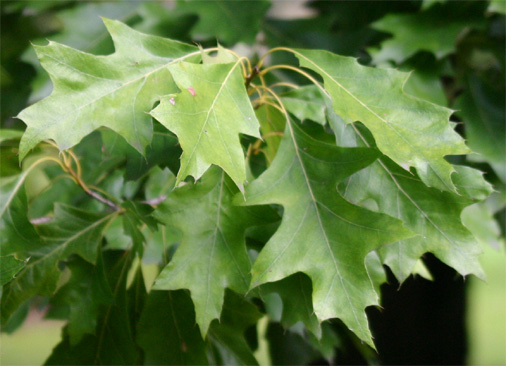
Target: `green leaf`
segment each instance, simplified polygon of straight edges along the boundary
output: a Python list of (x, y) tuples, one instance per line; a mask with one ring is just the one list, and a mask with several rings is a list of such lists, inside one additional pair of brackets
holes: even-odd
[(106, 306), (101, 306), (94, 335), (85, 335), (77, 345), (70, 345), (69, 326), (64, 328), (62, 340), (55, 348), (45, 364), (50, 365), (136, 365), (140, 364), (140, 351), (135, 342), (135, 331), (131, 328), (132, 312), (126, 290), (126, 284), (127, 274), (132, 262), (132, 255), (121, 252), (106, 251), (103, 256), (104, 266), (107, 270), (107, 279), (109, 286), (113, 291), (114, 301)]
[(0, 143), (1, 143), (7, 140), (18, 139), (22, 136), (23, 132), (24, 131), (10, 129), (6, 129), (2, 128), (1, 130), (0, 128)]
[(173, 173), (167, 168), (163, 169), (163, 170), (158, 167), (155, 167), (150, 171), (148, 179), (145, 186), (145, 196), (148, 201), (156, 201), (160, 203), (168, 196), (175, 187), (175, 177)]
[[(471, 168), (456, 166), (457, 173), (453, 176), (460, 195), (427, 187), (420, 179), (397, 166), (388, 157), (383, 157), (365, 169), (355, 174), (340, 186), (340, 190), (345, 198), (355, 203), (400, 219), (412, 231), (419, 235), (384, 246), (378, 251), (383, 262), (389, 266), (399, 281), (404, 281), (411, 273), (419, 258), (426, 252), (431, 252), (444, 262), (454, 268), (463, 275), (471, 273), (483, 278), (483, 272), (477, 258), (481, 250), (471, 233), (462, 225), (460, 217), (462, 209), (476, 200), (481, 200), (491, 192), (491, 186), (484, 181), (481, 173)], [(334, 130), (341, 131), (343, 126), (331, 125)], [(355, 145), (364, 146), (360, 141)]]
[[(260, 124), (260, 129), (262, 137), (265, 142), (266, 146), (261, 149), (269, 165), (271, 164), (276, 155), (281, 139), (281, 137), (285, 127), (285, 117), (281, 111), (269, 105), (265, 104), (256, 109), (255, 112)], [(250, 163), (251, 165), (251, 158)]]
[(20, 159), (24, 158), (30, 149), (44, 139), (53, 139), (63, 151), (77, 144), (82, 138), (103, 125), (117, 132), (142, 154), (146, 146), (151, 142), (153, 131), (151, 119), (148, 113), (160, 96), (177, 91), (167, 66), (183, 59), (199, 59), (199, 52), (195, 47), (178, 42), (137, 32), (118, 21), (104, 19), (105, 24), (113, 39), (116, 52), (108, 56), (96, 56), (79, 51), (51, 41), (47, 46), (34, 46), (43, 67), (51, 76), (54, 86), (52, 95), (25, 109), (17, 116), (27, 124), (26, 131), (22, 138), (20, 148)]
[(497, 221), (493, 217), (491, 210), (483, 201), (469, 206), (464, 209), (461, 216), (463, 224), (470, 230), (483, 247), (486, 245), (490, 245), (495, 249), (499, 250), (504, 243), (504, 238), (501, 237), (501, 230)]
[(465, 131), (469, 146), (481, 156), (471, 158), (478, 160), (484, 160), (490, 163), (500, 178), (506, 182), (506, 115), (505, 106), (506, 88), (494, 84), (489, 85), (481, 79), (476, 74), (472, 74), (465, 80), (469, 90), (459, 96), (454, 107), (459, 110), (457, 115), (461, 116), (465, 124)]
[(279, 280), (297, 272), (303, 272), (311, 278), (313, 285), (313, 306), (319, 322), (331, 318), (340, 318), (362, 339), (373, 346), (364, 308), (377, 303), (377, 296), (365, 267), (365, 255), (384, 244), (411, 236), (411, 232), (404, 228), (401, 222), (385, 215), (377, 214), (350, 204), (337, 193), (336, 183), (373, 162), (379, 156), (375, 150), (360, 148), (341, 148), (314, 140), (293, 123), (287, 120), (287, 126), (277, 157), (267, 171), (246, 188), (246, 205), (270, 204), (281, 204), (284, 208), (283, 220), (279, 229), (260, 253), (252, 269), (252, 287)]
[[(31, 169), (28, 169), (20, 174), (7, 177), (0, 177), (0, 218), (4, 217), (8, 212), (10, 206), (15, 199), (21, 189), (26, 178)], [(26, 200), (26, 196), (23, 188), (23, 195), (25, 195), (25, 202)]]
[[(41, 239), (28, 219), (28, 208), (26, 195), (24, 186), (21, 185), (19, 190), (13, 196), (0, 219), (0, 251), (3, 255), (7, 255), (16, 253), (20, 258), (28, 258), (32, 252), (37, 251), (40, 247), (44, 245)], [(0, 180), (0, 191), (3, 197), (5, 186), (1, 184), (2, 181)]]
[(190, 297), (185, 291), (150, 291), (138, 325), (137, 336), (137, 342), (144, 352), (144, 363), (150, 365), (162, 365), (166, 364), (181, 365), (191, 364), (200, 365), (208, 364), (204, 343), (195, 324), (195, 315)]
[(332, 101), (333, 110), (348, 124), (359, 120), (372, 132), (378, 147), (382, 152), (407, 170), (411, 166), (415, 167), (424, 183), (442, 190), (456, 191), (451, 178), (453, 168), (443, 156), (470, 153), (463, 140), (453, 129), (453, 125), (448, 122), (452, 110), (409, 96), (403, 92), (403, 86), (409, 75), (392, 69), (378, 69), (360, 66), (355, 59), (336, 55), (323, 51), (295, 50), (294, 52), (301, 65), (315, 71), (323, 77), (326, 89)]
[(244, 337), (245, 330), (253, 325), (264, 315), (258, 311), (257, 307), (243, 297), (231, 291), (226, 291), (222, 314), (219, 322), (214, 320), (209, 331), (209, 338), (211, 342), (216, 348), (222, 362), (215, 362), (216, 364), (233, 365), (259, 365)]
[(503, 14), (506, 14), (506, 2), (502, 0), (491, 0), (488, 9), (487, 7), (487, 11), (492, 12)]
[[(52, 41), (67, 45), (67, 46), (79, 49), (85, 52), (95, 54), (107, 54), (114, 50), (113, 45), (100, 17), (105, 17), (111, 19), (119, 20), (125, 23), (132, 20), (136, 14), (135, 8), (139, 6), (134, 2), (103, 2), (99, 3), (88, 2), (84, 3), (79, 3), (72, 7), (54, 12), (55, 18), (53, 21), (60, 31), (56, 34), (51, 36)], [(51, 85), (49, 76), (43, 72), (33, 48), (29, 47), (23, 54), (21, 58), (22, 60), (31, 64), (37, 70), (37, 75), (35, 79), (32, 83), (32, 93), (30, 97), (30, 102), (35, 102), (45, 97), (51, 93)], [(31, 40), (32, 44), (39, 45), (43, 45), (47, 43), (45, 38)]]
[(410, 72), (410, 76), (404, 86), (404, 91), (408, 94), (428, 101), (439, 105), (446, 106), (448, 103), (443, 86), (441, 81), (442, 69), (441, 63), (438, 63), (436, 59), (430, 54), (425, 53), (412, 58), (408, 61), (400, 65), (400, 70), (403, 71)]
[(127, 201), (122, 204), (122, 206), (125, 210), (122, 216), (124, 233), (132, 239), (134, 253), (138, 253), (140, 257), (143, 257), (145, 238), (141, 231), (141, 225), (144, 224), (148, 226), (152, 232), (157, 230), (157, 220), (152, 217), (151, 214), (153, 210), (150, 206), (137, 203), (131, 201)]
[(0, 286), (4, 285), (14, 278), (19, 271), (25, 266), (27, 261), (19, 260), (12, 256), (0, 256)]
[(258, 123), (246, 90), (238, 61), (230, 64), (212, 64), (200, 65), (181, 62), (168, 67), (181, 92), (176, 95), (171, 95), (163, 97), (159, 106), (152, 111), (151, 115), (177, 135), (183, 151), (181, 159), (181, 167), (178, 173), (176, 185), (189, 175), (198, 180), (212, 163), (222, 167), (242, 191), (243, 183), (246, 179), (244, 154), (237, 134), (242, 133), (256, 137), (260, 137)]
[(389, 14), (372, 24), (373, 29), (393, 34), (392, 38), (382, 42), (379, 52), (372, 51), (374, 63), (379, 64), (389, 60), (399, 63), (420, 51), (427, 51), (432, 53), (439, 59), (455, 51), (458, 36), (467, 28), (484, 28), (485, 24), (481, 15), (483, 11), (483, 4), (457, 3), (454, 7), (451, 3), (443, 5), (435, 4), (423, 12), (412, 14)]
[(253, 43), (257, 34), (260, 30), (262, 20), (270, 5), (269, 1), (264, 0), (252, 1), (228, 1), (224, 0), (200, 1), (186, 0), (188, 1), (179, 1), (175, 10), (185, 13), (193, 13), (199, 15), (199, 21), (195, 27), (191, 30), (192, 37), (196, 39), (208, 38), (217, 39), (223, 43), (230, 45), (238, 42)]
[(85, 334), (94, 334), (96, 329), (98, 312), (101, 305), (113, 304), (113, 294), (106, 277), (101, 254), (99, 255), (96, 266), (91, 264), (78, 257), (72, 257), (66, 264), (71, 272), (71, 276), (69, 280), (63, 287), (59, 289), (54, 298), (55, 303), (64, 303), (68, 305), (70, 310), (67, 329), (70, 345), (74, 346), (79, 343)]
[(440, 3), (438, 4), (444, 3), (448, 0), (423, 0), (421, 10), (425, 10), (429, 8), (438, 3)]
[(315, 85), (302, 87), (283, 94), (281, 99), (286, 109), (300, 120), (302, 121), (307, 120), (312, 120), (322, 125), (326, 125), (325, 110), (325, 102), (321, 92)]
[(208, 55), (201, 47), (202, 52), (202, 56), (201, 54), (203, 64), (212, 64), (219, 63), (223, 64), (236, 62), (237, 61), (237, 57), (231, 52), (225, 48), (218, 44), (218, 50), (215, 56)]
[(311, 300), (312, 290), (311, 280), (305, 275), (299, 272), (279, 281), (262, 285), (262, 294), (278, 293), (283, 303), (282, 310), (281, 322), (285, 328), (289, 328), (301, 320), (308, 330), (312, 333), (320, 340), (322, 333), (320, 323), (317, 318), (313, 308), (313, 304)]
[(212, 320), (220, 317), (226, 287), (243, 294), (249, 289), (251, 263), (246, 250), (244, 234), (246, 227), (264, 222), (269, 216), (262, 217), (264, 211), (253, 210), (231, 205), (232, 196), (238, 191), (228, 178), (218, 168), (214, 168), (206, 174), (201, 182), (194, 185), (187, 185), (174, 191), (158, 208), (155, 213), (156, 218), (167, 225), (174, 226), (182, 231), (183, 238), (172, 260), (162, 271), (157, 279), (153, 288), (159, 290), (189, 289), (195, 306), (196, 320), (204, 338)]
[(381, 292), (381, 285), (387, 282), (387, 277), (380, 258), (376, 251), (372, 251), (366, 256), (365, 263), (367, 270), (369, 276), (372, 282), (377, 293), (380, 294)]
[(37, 230), (44, 240), (41, 245), (28, 251), (22, 247), (17, 248), (20, 252), (32, 257), (18, 276), (4, 287), (1, 307), (2, 313), (2, 322), (7, 320), (15, 309), (24, 301), (35, 295), (42, 295), (51, 296), (55, 290), (60, 274), (57, 263), (72, 254), (77, 254), (90, 263), (95, 263), (96, 259), (97, 249), (102, 237), (102, 232), (107, 225), (117, 214), (116, 212), (108, 214), (101, 214), (89, 212), (61, 204), (55, 204), (55, 218), (49, 224), (39, 225)]
[(117, 159), (125, 162), (125, 178), (128, 180), (137, 180), (147, 173), (149, 169), (157, 165), (163, 167), (168, 166), (171, 170), (176, 171), (179, 167), (179, 157), (181, 154), (181, 149), (175, 136), (159, 123), (154, 123), (154, 134), (151, 143), (146, 149), (145, 155), (143, 156), (114, 131), (103, 129), (101, 131), (103, 146), (103, 159)]

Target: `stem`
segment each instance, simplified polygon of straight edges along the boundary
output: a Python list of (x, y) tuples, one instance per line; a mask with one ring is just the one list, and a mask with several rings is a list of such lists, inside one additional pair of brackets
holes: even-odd
[(247, 76), (245, 81), (245, 85), (247, 89), (248, 88), (253, 79), (259, 74), (260, 70), (258, 66), (255, 66)]
[(326, 90), (322, 87), (318, 81), (309, 74), (302, 70), (296, 67), (288, 65), (275, 65), (266, 68), (261, 71), (258, 75), (261, 76), (273, 70), (278, 69), (285, 69), (293, 71), (298, 73), (304, 76), (305, 77), (318, 87), (324, 94), (325, 95), (330, 98), (330, 96)]
[(116, 211), (122, 210), (120, 209), (122, 208), (113, 202), (103, 197), (99, 194), (91, 190), (77, 174), (70, 168), (68, 172), (72, 175), (76, 182), (85, 192), (87, 194), (98, 201), (110, 207)]
[(246, 67), (245, 69), (243, 65), (244, 76), (251, 72), (252, 69), (250, 60), (246, 57), (242, 56), (244, 57), (239, 56), (236, 52), (227, 48), (225, 48), (225, 50), (235, 56), (237, 59), (241, 60), (245, 60), (247, 63), (247, 69), (248, 71), (246, 73)]
[(65, 171), (67, 171), (78, 185), (83, 189), (85, 193), (100, 202), (110, 207), (116, 211), (120, 211), (121, 207), (112, 201), (105, 198), (99, 194), (91, 190), (81, 178), (81, 167), (78, 159), (76, 155), (72, 152), (68, 151), (69, 154), (75, 162), (77, 169), (77, 174), (72, 167), (72, 161), (67, 156), (65, 152), (62, 152), (63, 156), (64, 163), (66, 167)]
[(294, 89), (298, 89), (301, 88), (297, 85), (292, 83), (286, 82), (279, 82), (271, 85), (270, 88), (279, 87), (277, 86), (282, 86), (289, 87)]
[(252, 103), (258, 102), (257, 103), (259, 104), (254, 108), (257, 109), (263, 105), (268, 105), (273, 107), (284, 113), (283, 109), (278, 105), (274, 103), (268, 101), (263, 98), (259, 98), (252, 101)]

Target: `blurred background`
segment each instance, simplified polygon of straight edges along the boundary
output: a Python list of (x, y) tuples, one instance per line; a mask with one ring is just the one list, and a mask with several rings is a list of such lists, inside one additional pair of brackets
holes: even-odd
[[(307, 1), (303, 0), (261, 1), (260, 14), (247, 13), (248, 2), (236, 2), (239, 10), (228, 20), (240, 26), (233, 32), (219, 24), (223, 15), (208, 2), (184, 1), (104, 1), (26, 0), (1, 2), (1, 123), (3, 128), (24, 129), (23, 123), (13, 118), (20, 110), (50, 94), (50, 79), (40, 66), (30, 44), (47, 44), (47, 38), (93, 54), (110, 54), (114, 48), (99, 16), (121, 20), (139, 31), (189, 42), (197, 41), (204, 46), (214, 46), (217, 41), (241, 54), (254, 59), (271, 47), (280, 46), (326, 49), (339, 54), (357, 57), (362, 64), (389, 67), (412, 72), (405, 89), (408, 93), (457, 110), (452, 119), (460, 124), (456, 127), (476, 153), (467, 157), (451, 157), (452, 162), (473, 166), (485, 172), (487, 180), (493, 184), (496, 192), (484, 202), (467, 207), (461, 218), (484, 248), (481, 261), (487, 277), (486, 283), (471, 276), (464, 279), (429, 254), (424, 257), (416, 273), (400, 286), (390, 274), (387, 283), (382, 286), (382, 310), (370, 307), (368, 314), (379, 353), (375, 354), (355, 339), (346, 339), (338, 350), (329, 351), (337, 364), (447, 364), (506, 365), (506, 270), (504, 232), (506, 192), (505, 63), (505, 1), (454, 1), (436, 0), (376, 1)], [(8, 324), (4, 325), (0, 337), (0, 364), (5, 365), (41, 365), (60, 340), (60, 331), (65, 322), (45, 318), (47, 310), (45, 298), (37, 298), (25, 305)], [(261, 348), (257, 356), (266, 363), (276, 364), (281, 356), (295, 364), (326, 362), (321, 357), (302, 359), (296, 348), (301, 346), (296, 333), (286, 334), (281, 328), (271, 327), (267, 331), (272, 339), (279, 339), (279, 347), (269, 352)], [(29, 197), (35, 197), (43, 184), (33, 177), (27, 188)], [(2, 164), (2, 172), (6, 173), (10, 164)], [(0, 141), (0, 149), (7, 143)]]

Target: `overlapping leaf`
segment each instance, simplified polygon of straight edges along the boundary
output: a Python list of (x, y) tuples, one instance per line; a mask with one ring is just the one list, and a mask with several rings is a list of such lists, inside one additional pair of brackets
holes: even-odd
[(325, 51), (311, 50), (295, 50), (294, 53), (302, 65), (320, 74), (324, 80), (324, 85), (332, 101), (333, 110), (347, 123), (362, 122), (372, 133), (379, 149), (397, 163), (407, 169), (411, 166), (415, 167), (424, 183), (441, 190), (455, 191), (455, 187), (450, 176), (455, 169), (443, 158), (447, 155), (456, 155), (470, 152), (463, 140), (454, 130), (449, 122), (450, 110), (410, 96), (403, 92), (403, 87), (408, 75), (392, 69), (378, 69), (360, 66), (355, 59), (336, 55)]
[(181, 62), (168, 67), (182, 93), (164, 97), (161, 101), (160, 105), (151, 112), (152, 116), (177, 135), (183, 151), (181, 159), (181, 167), (178, 173), (176, 185), (189, 175), (198, 180), (212, 163), (222, 167), (238, 186), (241, 190), (246, 177), (244, 161), (244, 153), (241, 147), (238, 134), (243, 133), (260, 138), (259, 125), (245, 89), (239, 61), (227, 64), (210, 64), (200, 65)]
[(233, 206), (230, 201), (237, 190), (217, 167), (208, 172), (200, 184), (185, 186), (173, 192), (159, 207), (155, 213), (157, 218), (165, 224), (176, 227), (182, 231), (183, 238), (171, 262), (163, 269), (153, 288), (166, 290), (189, 289), (195, 306), (196, 320), (200, 327), (201, 332), (205, 336), (212, 320), (220, 317), (226, 287), (240, 293), (245, 294), (249, 287), (251, 263), (246, 250), (244, 235), (246, 227), (264, 222), (269, 218), (268, 214), (262, 217), (262, 211), (256, 214), (250, 209)]
[(282, 95), (282, 101), (286, 109), (300, 120), (311, 120), (319, 123), (323, 125), (326, 123), (325, 112), (325, 103), (321, 92), (315, 85), (302, 87), (291, 91)]
[(336, 183), (373, 162), (378, 156), (375, 150), (363, 148), (350, 149), (338, 147), (314, 140), (292, 122), (287, 122), (285, 134), (275, 160), (266, 172), (246, 188), (246, 205), (270, 204), (281, 204), (284, 208), (283, 220), (279, 229), (262, 250), (254, 264), (252, 271), (252, 287), (279, 280), (297, 272), (304, 272), (311, 278), (313, 285), (313, 302), (315, 313), (320, 321), (330, 318), (340, 318), (362, 339), (372, 345), (371, 335), (368, 328), (364, 307), (377, 303), (377, 296), (365, 267), (365, 256), (371, 251), (388, 242), (393, 242), (412, 235), (399, 221), (385, 215), (377, 214), (350, 204), (337, 193)]
[(69, 320), (67, 330), (70, 345), (75, 346), (82, 338), (86, 334), (94, 334), (97, 323), (98, 312), (101, 305), (113, 304), (113, 294), (106, 277), (101, 254), (99, 255), (96, 266), (91, 264), (78, 257), (73, 257), (66, 263), (71, 272), (71, 276), (69, 280), (63, 287), (59, 289), (53, 300), (54, 303), (63, 303), (69, 306)]
[[(467, 80), (468, 91), (459, 96), (454, 107), (460, 110), (458, 113), (463, 118), (469, 146), (482, 156), (474, 157), (479, 160), (485, 159), (492, 166), (497, 174), (502, 180), (506, 181), (506, 116), (505, 105), (506, 89), (503, 85), (495, 84), (490, 85), (483, 81), (476, 75), (470, 75)], [(500, 76), (504, 76), (503, 72)]]
[(29, 249), (23, 246), (22, 243), (8, 242), (9, 246), (19, 245), (13, 249), (31, 257), (29, 262), (17, 276), (4, 287), (1, 306), (3, 322), (7, 320), (15, 309), (24, 301), (35, 295), (52, 295), (56, 287), (60, 274), (57, 263), (71, 254), (77, 254), (90, 263), (95, 263), (97, 250), (101, 239), (103, 230), (110, 220), (115, 217), (118, 213), (104, 214), (92, 213), (58, 203), (55, 207), (55, 218), (51, 223), (38, 226), (38, 232), (42, 238), (36, 245), (32, 245)]
[(185, 290), (177, 291), (151, 291), (148, 297), (138, 325), (137, 341), (144, 352), (145, 363), (155, 365), (171, 364), (176, 365), (183, 365), (187, 364), (202, 365), (208, 364), (204, 342), (195, 323), (195, 316), (191, 300)]
[(26, 265), (26, 261), (16, 259), (14, 256), (0, 256), (0, 286), (2, 286), (14, 278), (17, 273)]
[[(491, 186), (484, 181), (481, 173), (470, 168), (457, 166), (454, 181), (460, 193), (459, 195), (449, 192), (443, 192), (426, 186), (417, 177), (410, 174), (394, 164), (390, 159), (383, 157), (363, 170), (354, 174), (341, 188), (342, 195), (351, 201), (402, 220), (409, 229), (419, 235), (382, 247), (379, 251), (383, 262), (389, 266), (401, 283), (412, 271), (418, 259), (426, 252), (432, 252), (441, 260), (454, 268), (464, 276), (471, 273), (483, 278), (483, 272), (477, 258), (481, 251), (480, 247), (473, 236), (461, 222), (460, 216), (462, 209), (475, 201), (484, 199), (491, 192)], [(356, 136), (350, 139), (348, 134), (347, 144), (363, 146), (361, 140)], [(338, 125), (337, 120), (331, 119), (332, 128), (336, 131), (343, 131), (343, 125)], [(338, 145), (342, 143), (343, 136), (337, 133)]]
[(135, 308), (132, 304), (132, 300), (126, 290), (127, 274), (132, 262), (132, 254), (116, 251), (106, 251), (103, 256), (108, 285), (113, 291), (113, 301), (106, 306), (101, 306), (99, 310), (94, 335), (86, 334), (77, 345), (71, 344), (69, 335), (70, 325), (63, 329), (63, 340), (54, 348), (52, 353), (45, 363), (47, 365), (133, 365), (140, 364), (141, 354), (139, 347), (135, 344), (135, 329), (131, 327), (131, 322), (137, 322)]
[(282, 301), (282, 312), (280, 321), (287, 329), (300, 321), (304, 324), (307, 329), (311, 332), (320, 340), (322, 333), (321, 326), (314, 312), (313, 305), (311, 298), (312, 288), (310, 279), (302, 273), (297, 273), (279, 281), (265, 284), (261, 286), (263, 294), (277, 293)]
[(116, 52), (108, 56), (96, 56), (76, 50), (51, 41), (47, 46), (35, 46), (36, 52), (43, 67), (51, 76), (54, 86), (53, 93), (47, 98), (25, 109), (17, 116), (27, 124), (26, 131), (22, 138), (20, 148), (20, 160), (38, 143), (45, 139), (53, 139), (61, 149), (67, 149), (78, 143), (82, 138), (101, 126), (109, 127), (123, 137), (143, 155), (145, 147), (151, 142), (153, 130), (150, 117), (147, 113), (160, 96), (177, 91), (167, 66), (181, 59), (200, 58), (199, 53), (196, 47), (154, 36), (145, 35), (135, 31), (120, 22), (104, 19), (105, 24), (113, 39)]
[(244, 334), (247, 328), (253, 326), (263, 315), (257, 308), (257, 307), (243, 297), (229, 290), (225, 293), (223, 311), (219, 321), (214, 321), (210, 328), (209, 336), (210, 343), (214, 346), (215, 364), (234, 365), (258, 365), (251, 349), (246, 341)]

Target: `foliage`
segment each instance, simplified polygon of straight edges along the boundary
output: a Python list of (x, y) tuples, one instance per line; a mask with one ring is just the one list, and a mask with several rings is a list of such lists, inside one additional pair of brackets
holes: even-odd
[[(486, 278), (478, 261), (482, 243), (496, 242), (500, 233), (494, 220), (504, 209), (505, 156), (504, 125), (504, 88), (493, 80), (504, 80), (504, 22), (500, 4), (435, 1), (375, 4), (346, 2), (314, 2), (309, 5), (318, 17), (290, 20), (268, 18), (269, 1), (219, 2), (179, 1), (171, 11), (161, 3), (47, 3), (47, 9), (38, 2), (2, 3), (2, 20), (37, 25), (43, 18), (56, 20), (51, 26), (17, 36), (27, 41), (53, 32), (48, 44), (36, 39), (33, 46), (38, 62), (26, 45), (2, 53), (2, 88), (19, 108), (16, 119), (2, 115), (0, 198), (1, 319), (4, 329), (13, 330), (12, 323), (36, 297), (47, 297), (51, 316), (67, 320), (61, 341), (46, 364), (256, 364), (259, 342), (275, 342), (277, 321), (287, 328), (305, 362), (335, 358), (335, 350), (355, 336), (369, 346), (356, 346), (366, 360), (374, 358), (369, 347), (376, 348), (364, 309), (381, 304), (379, 286), (386, 281), (386, 267), (401, 282), (417, 271), (424, 254), (429, 252), (461, 274)], [(31, 94), (14, 86), (27, 67), (33, 70)], [(156, 279), (144, 276), (147, 263), (157, 264)], [(369, 7), (355, 22), (345, 15)], [(108, 16), (102, 22), (83, 22), (93, 15)], [(271, 348), (272, 361), (280, 361), (280, 354)], [(268, 334), (261, 331), (264, 322), (270, 323)], [(188, 43), (192, 38), (201, 42), (198, 47)]]

